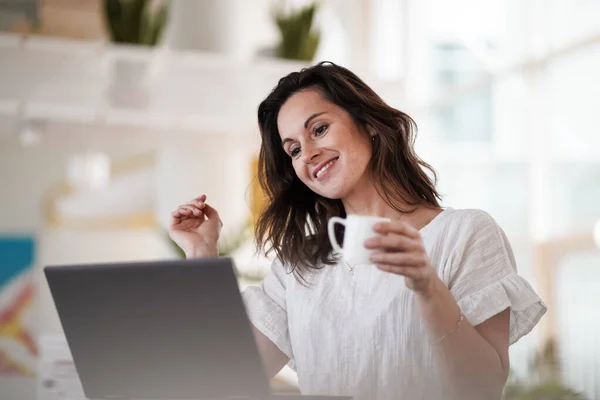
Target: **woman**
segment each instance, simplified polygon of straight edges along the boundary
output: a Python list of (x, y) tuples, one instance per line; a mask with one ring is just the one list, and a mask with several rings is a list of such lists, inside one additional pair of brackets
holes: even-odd
[[(255, 228), (259, 247), (277, 255), (271, 271), (260, 286), (247, 288), (243, 294), (268, 375), (273, 376), (288, 362), (297, 372), (302, 394), (350, 395), (357, 399), (445, 399), (449, 398), (500, 399), (509, 369), (508, 347), (534, 327), (547, 309), (527, 282), (517, 275), (512, 250), (500, 226), (484, 211), (441, 208), (433, 179), (424, 171), (435, 172), (413, 152), (414, 121), (407, 115), (389, 106), (351, 71), (330, 63), (322, 63), (284, 77), (259, 107), (258, 116), (262, 142), (259, 158), (259, 181), (270, 199)], [(169, 234), (190, 257), (216, 256), (220, 227), (218, 212), (206, 203), (204, 195), (174, 210)], [(392, 221), (379, 223), (374, 229), (381, 235), (366, 241), (373, 265), (351, 268), (333, 251), (326, 232), (329, 217), (356, 214), (387, 217)]]

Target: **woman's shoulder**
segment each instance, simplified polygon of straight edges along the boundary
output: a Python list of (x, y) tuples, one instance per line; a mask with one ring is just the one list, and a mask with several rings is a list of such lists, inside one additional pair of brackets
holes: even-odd
[(438, 258), (438, 264), (446, 264), (452, 267), (448, 271), (456, 272), (458, 268), (463, 269), (472, 264), (480, 266), (488, 265), (487, 262), (507, 261), (505, 265), (514, 265), (514, 259), (509, 241), (503, 230), (489, 212), (479, 209), (459, 209), (449, 208), (444, 211), (445, 215), (444, 219), (440, 221), (437, 230), (426, 235), (423, 240), (428, 244), (431, 254)]
[(476, 234), (493, 231), (500, 232), (501, 228), (494, 218), (487, 212), (481, 209), (469, 208), (459, 208), (447, 207), (425, 228), (430, 228), (427, 234), (436, 233), (447, 240), (455, 243), (461, 239), (465, 239)]
[(459, 209), (461, 208), (446, 207), (440, 215), (447, 214), (447, 222), (458, 226), (467, 227), (474, 227), (490, 225), (495, 225), (497, 224), (494, 218), (485, 210), (473, 208), (467, 208)]

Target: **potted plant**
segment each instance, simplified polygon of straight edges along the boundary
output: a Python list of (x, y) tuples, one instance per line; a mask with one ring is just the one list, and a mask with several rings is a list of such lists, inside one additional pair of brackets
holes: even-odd
[[(122, 45), (127, 45), (153, 47), (157, 45), (162, 37), (168, 21), (170, 2), (161, 0), (104, 0), (103, 7), (103, 16), (111, 42)], [(147, 104), (148, 96), (146, 77), (147, 66), (145, 61), (141, 60), (115, 59), (112, 80), (109, 94), (112, 104), (118, 107), (142, 108)]]
[(562, 382), (560, 375), (560, 365), (558, 361), (557, 348), (555, 341), (549, 341), (540, 353), (535, 355), (529, 365), (529, 375), (527, 381), (516, 376), (512, 370), (503, 394), (503, 400), (585, 400), (584, 395), (574, 390)]
[(280, 35), (280, 40), (275, 50), (275, 55), (280, 58), (293, 60), (308, 61), (312, 61), (316, 53), (320, 40), (320, 31), (314, 27), (315, 17), (319, 7), (318, 2), (315, 1), (297, 10), (286, 10), (282, 3), (275, 11), (273, 17)]
[(161, 38), (167, 23), (170, 3), (166, 1), (148, 0), (104, 0), (103, 14), (107, 25), (112, 42), (118, 43), (151, 46), (155, 46)]

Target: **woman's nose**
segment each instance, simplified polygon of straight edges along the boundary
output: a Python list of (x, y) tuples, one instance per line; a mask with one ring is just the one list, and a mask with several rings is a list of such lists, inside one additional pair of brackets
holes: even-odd
[(302, 153), (302, 161), (308, 164), (309, 163), (316, 157), (320, 154), (320, 150), (321, 151), (319, 147), (315, 145), (304, 145), (304, 147)]

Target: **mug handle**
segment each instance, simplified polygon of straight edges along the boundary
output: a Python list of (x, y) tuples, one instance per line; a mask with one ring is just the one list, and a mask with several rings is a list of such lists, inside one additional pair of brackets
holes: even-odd
[(334, 249), (335, 250), (340, 253), (343, 253), (343, 250), (337, 241), (337, 239), (335, 235), (334, 227), (336, 223), (346, 226), (346, 222), (345, 219), (338, 217), (331, 217), (328, 222), (328, 233), (329, 239)]

